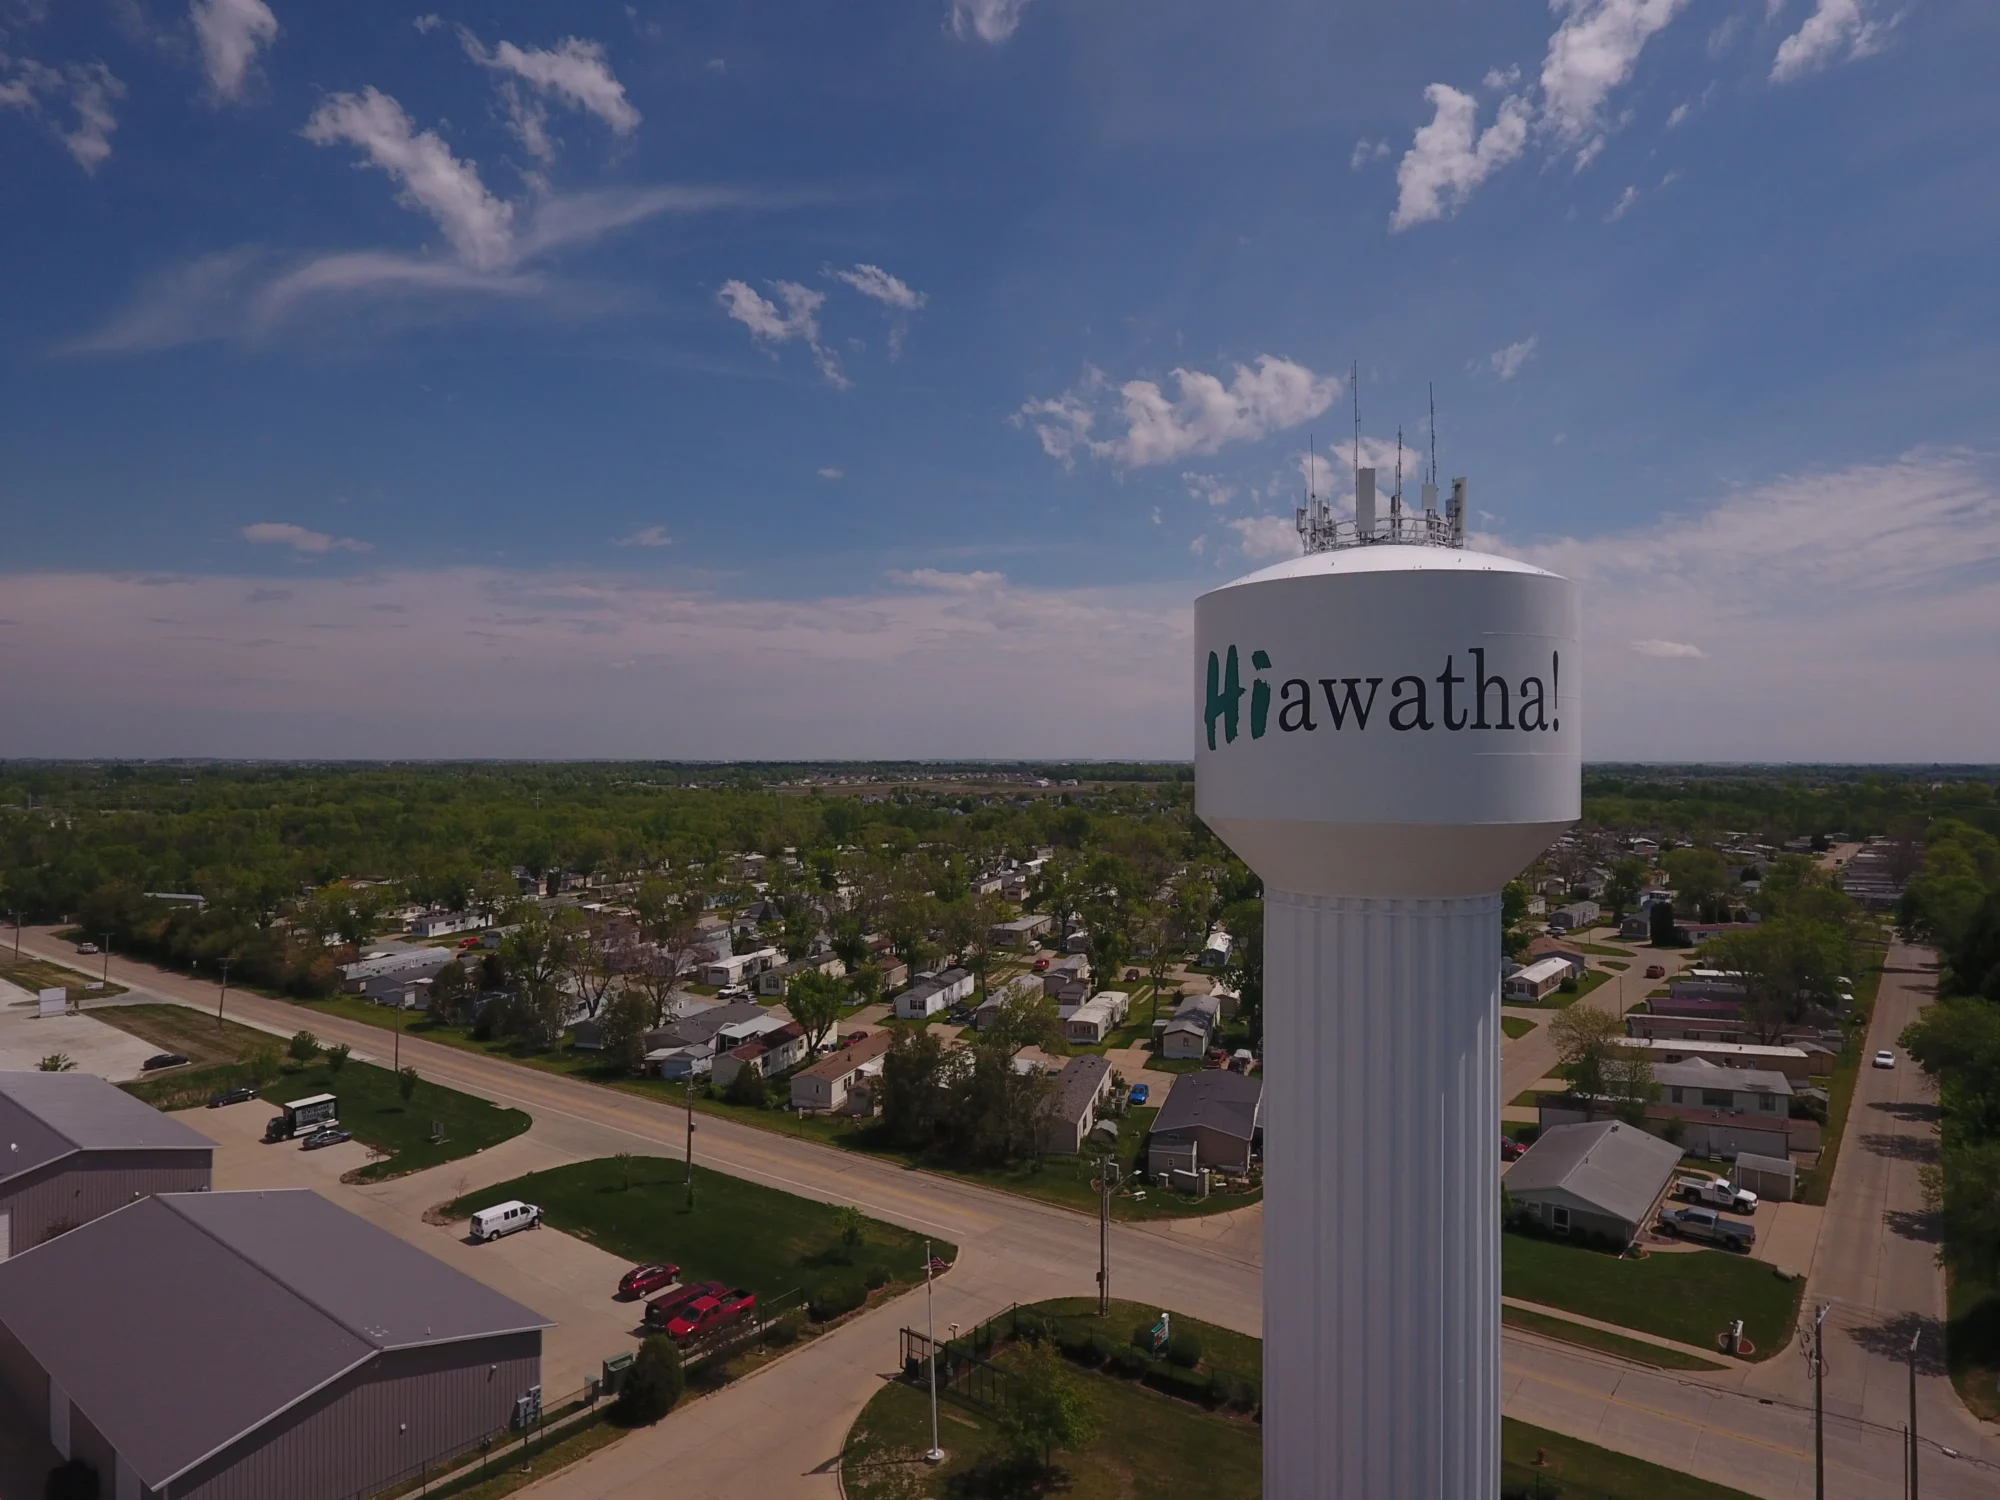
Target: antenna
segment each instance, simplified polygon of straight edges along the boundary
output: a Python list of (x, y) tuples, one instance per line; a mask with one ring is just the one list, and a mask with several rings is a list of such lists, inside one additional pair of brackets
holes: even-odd
[(1437, 477), (1435, 406), (1435, 393), (1434, 382), (1429, 382), (1429, 422), (1430, 462), (1429, 483), (1434, 487)]
[(1353, 401), (1354, 447), (1353, 467), (1355, 472), (1357, 489), (1360, 466), (1359, 459), (1360, 426), (1359, 405), (1359, 380), (1357, 359), (1352, 366), (1351, 383)]
[(1402, 494), (1403, 430), (1399, 424), (1397, 432), (1397, 458), (1394, 496), (1399, 502)]

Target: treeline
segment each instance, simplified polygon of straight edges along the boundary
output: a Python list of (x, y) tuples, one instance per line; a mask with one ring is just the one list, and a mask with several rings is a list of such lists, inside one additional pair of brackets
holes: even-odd
[(1885, 836), (1922, 840), (1931, 823), (1950, 818), (2000, 835), (1999, 774), (1990, 768), (1949, 772), (1928, 769), (1723, 771), (1699, 768), (1592, 768), (1583, 781), (1585, 827), (1615, 830), (1653, 830), (1696, 837), (1738, 829), (1766, 842), (1839, 832), (1856, 839)]
[(1922, 868), (1906, 890), (1899, 915), (1910, 936), (1937, 944), (1942, 960), (1938, 1000), (1902, 1036), (1903, 1047), (1939, 1084), (1940, 1162), (1925, 1169), (1927, 1192), (1942, 1213), (1944, 1257), (1956, 1274), (1993, 1290), (1987, 1317), (1993, 1354), (2000, 1355), (2000, 840), (1987, 830), (1956, 820), (1936, 825), (1925, 847)]

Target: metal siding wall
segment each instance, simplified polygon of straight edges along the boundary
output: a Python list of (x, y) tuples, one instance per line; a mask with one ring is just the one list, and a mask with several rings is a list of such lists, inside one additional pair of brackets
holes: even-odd
[(212, 1154), (208, 1151), (87, 1152), (67, 1157), (8, 1187), (0, 1197), (0, 1211), (12, 1214), (12, 1253), (17, 1254), (45, 1242), (51, 1228), (67, 1222), (73, 1228), (122, 1207), (138, 1198), (160, 1193), (207, 1190), (212, 1184)]
[(387, 1353), (166, 1488), (173, 1500), (340, 1500), (381, 1487), (436, 1453), (507, 1428), (516, 1397), (540, 1382), (540, 1332)]
[(90, 1421), (87, 1414), (72, 1401), (70, 1405), (70, 1456), (85, 1461), (98, 1471), (102, 1484), (102, 1491), (108, 1500), (115, 1495), (116, 1451)]
[(1266, 1496), (1321, 1500), (1466, 1500), (1498, 1492), (1499, 1460), (1498, 898), (1376, 899), (1306, 896), (1268, 890), (1266, 899), (1264, 1484)]
[(0, 1324), (0, 1381), (4, 1381), (8, 1390), (28, 1413), (42, 1413), (42, 1431), (46, 1432), (49, 1380), (46, 1372), (4, 1324)]

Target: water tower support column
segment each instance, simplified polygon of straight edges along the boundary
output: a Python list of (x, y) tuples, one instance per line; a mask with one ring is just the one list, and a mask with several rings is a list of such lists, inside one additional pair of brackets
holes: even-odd
[(1486, 1500), (1499, 1490), (1499, 896), (1397, 899), (1298, 894), (1266, 892), (1265, 1075), (1265, 1268), (1264, 1495), (1308, 1500)]

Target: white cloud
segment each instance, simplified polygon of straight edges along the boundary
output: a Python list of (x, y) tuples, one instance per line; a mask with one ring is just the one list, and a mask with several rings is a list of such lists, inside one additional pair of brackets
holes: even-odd
[(370, 86), (360, 94), (336, 93), (324, 99), (302, 132), (307, 140), (319, 145), (350, 144), (365, 152), (367, 164), (386, 173), (401, 186), (400, 200), (406, 205), (431, 216), (466, 265), (488, 271), (505, 265), (512, 259), (513, 205), (492, 196), (485, 188), (475, 165), (455, 157), (437, 133), (417, 130), (395, 99)]
[(1522, 76), (1522, 70), (1518, 64), (1510, 66), (1503, 70), (1498, 68), (1490, 69), (1484, 76), (1482, 84), (1487, 90), (1496, 92), (1516, 87)]
[(707, 60), (704, 66), (706, 71), (720, 75), (726, 73), (727, 67), (726, 59), (718, 56)]
[(1397, 167), (1398, 201), (1390, 222), (1392, 232), (1452, 216), (1493, 172), (1520, 157), (1527, 144), (1532, 116), (1530, 103), (1516, 95), (1501, 100), (1494, 122), (1482, 131), (1477, 128), (1478, 104), (1473, 96), (1440, 83), (1429, 85), (1424, 94), (1434, 108), (1433, 121), (1417, 130), (1411, 147)]
[(844, 388), (849, 385), (833, 352), (820, 343), (818, 315), (825, 302), (825, 294), (800, 284), (782, 280), (772, 283), (783, 309), (740, 279), (730, 279), (718, 290), (717, 301), (729, 317), (746, 325), (754, 340), (778, 345), (801, 339), (811, 349), (822, 375), (834, 386)]
[(1489, 367), (1503, 382), (1512, 380), (1533, 356), (1538, 348), (1538, 335), (1532, 334), (1525, 339), (1504, 347), (1489, 356)]
[(1819, 0), (1815, 9), (1798, 30), (1780, 42), (1769, 77), (1773, 83), (1789, 82), (1839, 63), (1867, 57), (1880, 50), (1895, 19), (1883, 22), (1870, 15), (1868, 0)]
[(1708, 654), (1696, 645), (1660, 639), (1641, 639), (1630, 642), (1631, 649), (1642, 655), (1663, 659), (1705, 659)]
[(1684, 9), (1687, 0), (1551, 0), (1551, 8), (1564, 18), (1551, 36), (1541, 75), (1542, 121), (1561, 147), (1574, 150), (1579, 169), (1604, 148), (1607, 129), (1606, 104), (1610, 94), (1630, 79), (1643, 47)]
[[(71, 64), (59, 70), (28, 58), (12, 59), (0, 52), (0, 108), (16, 108), (44, 122), (63, 144), (80, 167), (92, 175), (111, 154), (110, 138), (118, 123), (111, 104), (125, 94), (125, 85), (101, 63)], [(48, 116), (48, 107), (55, 102), (65, 103), (76, 118), (73, 127), (67, 130)]]
[(1079, 449), (1131, 469), (1158, 464), (1197, 454), (1212, 454), (1231, 443), (1253, 441), (1304, 422), (1325, 411), (1340, 394), (1341, 381), (1282, 357), (1264, 354), (1251, 366), (1236, 364), (1230, 382), (1200, 371), (1177, 367), (1171, 374), (1177, 394), (1170, 399), (1157, 382), (1136, 379), (1122, 384), (1112, 420), (1123, 425), (1123, 433), (1101, 440), (1090, 437), (1098, 419), (1093, 402), (1104, 387), (1101, 372), (1089, 370), (1082, 385), (1058, 397), (1030, 399), (1013, 415), (1014, 424), (1032, 427), (1046, 452), (1068, 464)]
[(259, 51), (271, 44), (280, 33), (277, 19), (264, 0), (191, 0), (189, 12), (211, 89), (217, 99), (229, 100), (241, 97)]
[(554, 161), (558, 148), (549, 133), (545, 101), (552, 101), (597, 118), (619, 137), (631, 135), (642, 119), (612, 71), (601, 43), (572, 36), (547, 49), (523, 48), (504, 40), (489, 51), (469, 29), (461, 27), (458, 34), (466, 54), (479, 65), (505, 75), (499, 90), (511, 130), (533, 159), (544, 166)]
[(337, 551), (364, 553), (374, 550), (371, 543), (350, 538), (342, 538), (289, 523), (263, 522), (240, 527), (239, 535), (248, 542), (261, 545), (281, 545), (303, 554), (322, 555)]
[(1205, 533), (1197, 536), (1189, 542), (1189, 551), (1193, 556), (1200, 557), (1205, 555), (1208, 539)]
[(1350, 169), (1358, 170), (1374, 162), (1385, 158), (1392, 154), (1393, 148), (1387, 139), (1371, 141), (1364, 139), (1357, 142), (1350, 156)]
[(886, 575), (894, 582), (916, 588), (939, 592), (962, 594), (987, 593), (1004, 586), (1007, 581), (1004, 574), (994, 571), (957, 572), (926, 568), (906, 571), (892, 570)]
[(658, 548), (673, 545), (673, 540), (662, 525), (651, 525), (637, 530), (627, 536), (617, 539), (616, 545), (623, 547)]
[(952, 0), (946, 25), (959, 39), (975, 39), (996, 45), (1009, 39), (1017, 29), (1029, 0)]
[(866, 296), (896, 310), (909, 312), (921, 309), (927, 303), (927, 295), (916, 291), (899, 278), (874, 265), (864, 263), (847, 270), (831, 269), (829, 274)]
[(1294, 520), (1282, 516), (1260, 515), (1230, 519), (1225, 524), (1238, 534), (1240, 549), (1247, 558), (1260, 561), (1298, 556), (1301, 550), (1301, 543)]
[(1691, 105), (1687, 102), (1683, 102), (1672, 109), (1666, 118), (1666, 128), (1671, 129), (1678, 128), (1688, 118), (1691, 111)]
[(1605, 215), (1605, 223), (1612, 223), (1622, 219), (1636, 202), (1639, 194), (1635, 186), (1627, 185), (1619, 197)]
[(441, 16), (435, 13), (426, 13), (415, 18), (413, 22), (414, 28), (424, 35), (434, 31), (444, 24)]
[(825, 466), (816, 470), (818, 477), (830, 481), (837, 481), (844, 477), (843, 470), (835, 466)]
[(1210, 506), (1219, 508), (1227, 505), (1237, 493), (1237, 488), (1214, 476), (1189, 471), (1182, 473), (1181, 477), (1190, 496), (1204, 501)]

